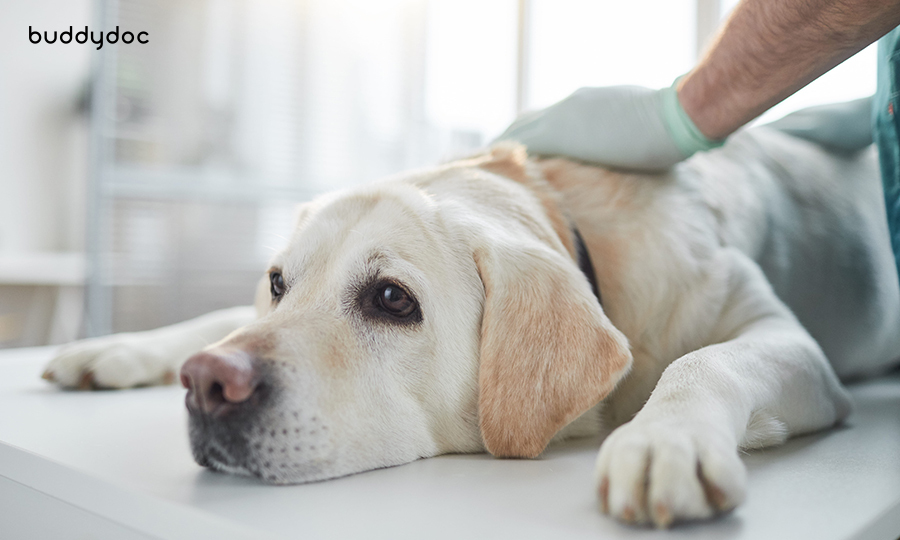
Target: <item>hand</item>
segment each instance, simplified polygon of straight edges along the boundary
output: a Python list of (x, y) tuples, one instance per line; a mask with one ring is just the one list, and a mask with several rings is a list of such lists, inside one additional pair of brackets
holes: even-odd
[(696, 127), (681, 107), (674, 88), (655, 90), (634, 86), (617, 86), (596, 88), (582, 88), (563, 100), (545, 109), (521, 115), (497, 140), (515, 140), (525, 144), (531, 153), (546, 155), (560, 155), (620, 168), (643, 170), (663, 170), (683, 160), (697, 151), (712, 148), (722, 143), (708, 140)]

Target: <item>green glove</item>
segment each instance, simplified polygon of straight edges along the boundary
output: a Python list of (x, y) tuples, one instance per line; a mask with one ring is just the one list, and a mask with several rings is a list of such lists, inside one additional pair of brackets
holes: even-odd
[(873, 98), (869, 97), (851, 101), (812, 107), (797, 111), (767, 125), (800, 138), (815, 142), (833, 151), (851, 153), (867, 147), (873, 142), (872, 131), (872, 118)]
[(633, 86), (582, 88), (563, 100), (545, 109), (522, 115), (496, 140), (514, 140), (525, 144), (530, 152), (541, 155), (559, 155), (619, 168), (643, 170), (663, 170), (699, 151), (721, 146), (721, 141), (711, 141), (703, 135), (681, 107), (674, 87), (655, 90)]

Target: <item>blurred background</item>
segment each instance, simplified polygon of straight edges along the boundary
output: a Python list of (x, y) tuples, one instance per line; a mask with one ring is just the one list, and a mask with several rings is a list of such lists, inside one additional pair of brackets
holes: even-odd
[[(0, 0), (0, 347), (52, 344), (90, 335), (154, 328), (223, 307), (252, 303), (255, 282), (291, 231), (294, 205), (320, 193), (463, 155), (487, 143), (522, 111), (547, 106), (580, 87), (625, 84), (664, 87), (692, 67), (704, 45), (736, 0), (263, 0)], [(799, 107), (867, 96), (875, 89), (875, 53), (871, 46), (771, 111), (761, 121), (772, 120)], [(148, 45), (30, 44), (27, 29), (51, 33), (87, 26), (94, 30), (147, 31)]]

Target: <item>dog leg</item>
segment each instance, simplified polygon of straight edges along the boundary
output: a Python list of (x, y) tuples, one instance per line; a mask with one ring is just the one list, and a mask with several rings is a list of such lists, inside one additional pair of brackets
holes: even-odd
[(63, 347), (47, 366), (43, 377), (63, 387), (87, 389), (100, 388), (128, 388), (138, 386), (169, 384), (177, 380), (181, 365), (191, 355), (199, 351), (205, 346), (220, 340), (235, 330), (253, 321), (257, 315), (253, 307), (238, 307), (213, 312), (191, 320), (146, 332), (124, 333), (78, 341)]
[(789, 436), (832, 426), (847, 416), (851, 406), (848, 394), (844, 391), (821, 350), (788, 309), (777, 299), (757, 266), (741, 254), (727, 250), (729, 295), (716, 319), (715, 343), (690, 353), (669, 364), (644, 407), (633, 420), (614, 431), (602, 445), (596, 465), (596, 480), (602, 510), (623, 521), (667, 527), (675, 521), (708, 518), (734, 508), (745, 498), (746, 470), (738, 454), (739, 448), (754, 448), (781, 443)]

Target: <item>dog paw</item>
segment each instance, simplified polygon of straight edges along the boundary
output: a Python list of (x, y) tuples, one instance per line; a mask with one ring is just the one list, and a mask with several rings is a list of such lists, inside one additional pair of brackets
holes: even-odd
[(152, 343), (133, 334), (123, 334), (80, 341), (63, 347), (56, 356), (48, 363), (42, 377), (65, 388), (92, 389), (116, 389), (172, 383), (176, 378), (170, 362)]
[(652, 524), (660, 528), (665, 528), (678, 521), (710, 518), (733, 509), (745, 499), (746, 469), (737, 452), (737, 443), (705, 423), (639, 422), (637, 418), (612, 433), (602, 445), (598, 457), (595, 475), (601, 511), (622, 521), (633, 524)]

